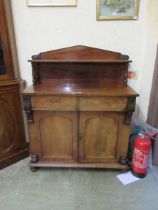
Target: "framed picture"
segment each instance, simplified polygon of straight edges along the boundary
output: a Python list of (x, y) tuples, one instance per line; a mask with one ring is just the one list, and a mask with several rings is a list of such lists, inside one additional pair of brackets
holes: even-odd
[(33, 7), (42, 6), (40, 7), (45, 6), (77, 6), (77, 0), (27, 0), (27, 5)]
[(134, 20), (138, 19), (139, 4), (140, 0), (97, 0), (97, 20)]

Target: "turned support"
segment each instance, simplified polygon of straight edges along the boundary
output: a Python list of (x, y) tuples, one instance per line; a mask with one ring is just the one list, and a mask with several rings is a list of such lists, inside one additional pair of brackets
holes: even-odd
[(32, 70), (33, 68), (32, 75), (32, 81), (34, 86), (38, 85), (40, 82), (39, 72), (38, 67), (39, 69), (39, 64), (37, 63), (32, 63)]

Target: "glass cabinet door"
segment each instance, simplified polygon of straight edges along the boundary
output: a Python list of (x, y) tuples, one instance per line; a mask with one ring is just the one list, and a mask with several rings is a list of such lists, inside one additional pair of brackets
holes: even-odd
[(4, 55), (2, 43), (1, 36), (0, 39), (0, 75), (2, 75), (6, 74), (6, 68), (4, 59)]

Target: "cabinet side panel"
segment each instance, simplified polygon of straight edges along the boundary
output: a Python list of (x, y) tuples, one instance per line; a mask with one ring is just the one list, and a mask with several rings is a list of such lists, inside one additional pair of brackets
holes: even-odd
[(130, 125), (124, 123), (124, 115), (121, 115), (120, 126), (119, 139), (117, 147), (117, 156), (118, 158), (122, 157), (126, 157), (127, 155), (129, 142), (130, 126)]

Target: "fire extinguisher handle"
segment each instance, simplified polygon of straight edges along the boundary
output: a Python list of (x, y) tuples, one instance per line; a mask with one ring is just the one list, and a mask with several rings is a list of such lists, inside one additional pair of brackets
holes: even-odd
[(157, 139), (153, 136), (156, 136), (158, 133), (158, 132), (155, 131), (145, 132), (143, 130), (142, 134), (150, 139), (155, 140)]

